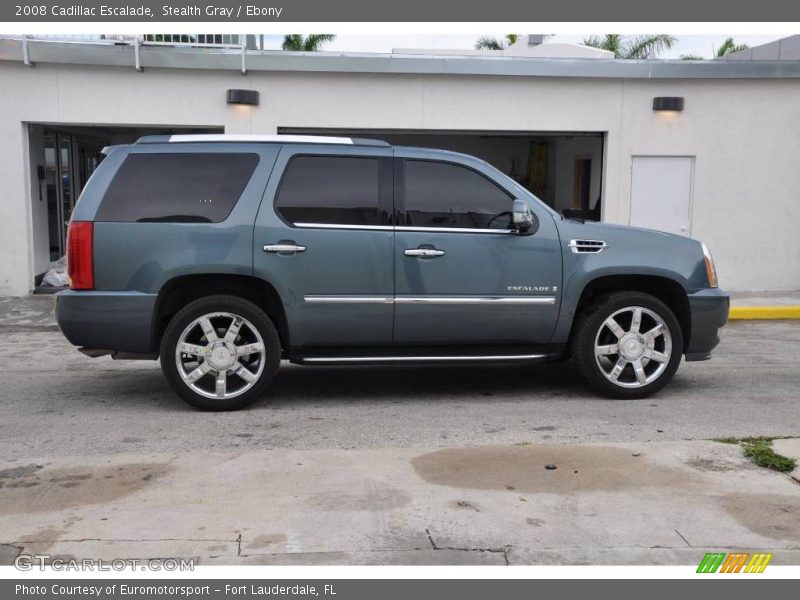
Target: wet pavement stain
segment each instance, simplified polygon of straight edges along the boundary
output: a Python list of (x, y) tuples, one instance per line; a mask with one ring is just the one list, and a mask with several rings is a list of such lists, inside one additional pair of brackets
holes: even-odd
[[(430, 483), (464, 489), (499, 490), (513, 490), (526, 493), (560, 493), (576, 491), (614, 491), (638, 487), (654, 486), (685, 487), (700, 481), (690, 473), (651, 464), (643, 457), (633, 457), (630, 450), (609, 447), (547, 444), (520, 446), (487, 446), (444, 449), (416, 457), (410, 461), (418, 476)], [(548, 470), (545, 465), (556, 465), (558, 469)]]
[(769, 538), (785, 540), (800, 541), (800, 494), (795, 496), (772, 494), (731, 494), (724, 497), (723, 504), (726, 511), (743, 526), (755, 533)]
[(48, 528), (44, 528), (32, 534), (20, 537), (15, 543), (24, 547), (26, 552), (36, 554), (42, 553), (52, 547), (66, 531), (64, 529)]
[(16, 467), (4, 469), (0, 470), (0, 485), (10, 484), (10, 480), (15, 480), (25, 478), (44, 468), (44, 465), (34, 464), (29, 464)]
[(287, 535), (279, 533), (275, 533), (273, 534), (264, 534), (256, 536), (252, 541), (246, 543), (246, 549), (258, 549), (267, 547), (273, 545), (287, 542)]
[(741, 469), (751, 469), (752, 465), (745, 463), (741, 464), (730, 461), (700, 457), (694, 457), (684, 462), (688, 465), (700, 471), (709, 472), (726, 472)]
[(466, 509), (471, 510), (476, 512), (480, 512), (479, 507), (471, 502), (464, 500), (457, 500), (459, 501), (454, 501), (449, 504), (452, 508), (461, 509)]
[(86, 505), (98, 504), (119, 499), (146, 487), (173, 469), (169, 465), (158, 463), (133, 463), (121, 465), (110, 465), (97, 468), (86, 467), (30, 469), (24, 471), (0, 488), (0, 515), (11, 514), (45, 512)]

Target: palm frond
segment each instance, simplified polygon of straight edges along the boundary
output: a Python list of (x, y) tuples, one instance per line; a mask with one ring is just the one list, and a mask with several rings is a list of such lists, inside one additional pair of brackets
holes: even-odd
[(309, 34), (304, 41), (304, 51), (318, 51), (321, 47), (321, 46), (334, 40), (336, 36), (332, 34)]
[(475, 49), (502, 50), (505, 46), (504, 42), (496, 38), (484, 36), (478, 39), (475, 45)]
[(607, 34), (603, 36), (592, 35), (587, 38), (584, 38), (583, 43), (584, 45), (608, 51), (613, 52), (615, 56), (619, 58), (621, 53), (623, 37), (619, 34)]
[(678, 39), (668, 34), (657, 34), (655, 35), (646, 35), (638, 36), (626, 42), (622, 57), (632, 59), (653, 59), (659, 54), (667, 49), (671, 49)]
[(305, 51), (307, 52), (318, 51), (322, 45), (334, 40), (336, 36), (332, 34), (312, 34), (305, 36), (298, 34), (285, 35), (282, 44), (282, 49), (288, 51)]
[(715, 56), (718, 57), (723, 57), (735, 52), (737, 52), (748, 49), (750, 47), (746, 44), (735, 44), (733, 37), (728, 37), (719, 48), (716, 49)]

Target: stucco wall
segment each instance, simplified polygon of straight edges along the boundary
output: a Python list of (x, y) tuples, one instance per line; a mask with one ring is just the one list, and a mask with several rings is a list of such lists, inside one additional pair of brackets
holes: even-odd
[[(0, 294), (24, 294), (31, 288), (35, 261), (30, 243), (34, 239), (26, 122), (102, 125), (223, 126), (228, 133), (274, 133), (278, 127), (302, 127), (606, 132), (603, 219), (624, 224), (629, 220), (631, 155), (690, 155), (695, 157), (692, 235), (708, 242), (716, 257), (722, 286), (732, 290), (800, 289), (800, 238), (795, 232), (800, 213), (800, 80), (626, 80), (469, 76), (251, 72), (246, 77), (235, 72), (149, 69), (141, 74), (127, 68), (60, 66), (41, 64), (31, 69), (16, 62), (0, 62), (0, 178), (3, 188), (0, 234), (8, 258), (0, 265)], [(260, 107), (238, 107), (225, 104), (226, 88), (254, 88), (261, 92)], [(687, 108), (678, 115), (656, 114), (651, 109), (653, 95), (682, 95)]]

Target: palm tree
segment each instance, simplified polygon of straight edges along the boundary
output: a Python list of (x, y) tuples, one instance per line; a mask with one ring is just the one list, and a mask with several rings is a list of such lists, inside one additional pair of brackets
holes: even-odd
[[(749, 48), (748, 44), (735, 44), (733, 37), (728, 37), (723, 43), (723, 44), (714, 50), (714, 58), (721, 58), (735, 52), (738, 52)], [(704, 60), (704, 57), (694, 54), (684, 54), (680, 56), (682, 60)]]
[(312, 34), (305, 36), (298, 34), (285, 35), (282, 44), (282, 49), (288, 51), (303, 51), (310, 52), (319, 51), (322, 45), (334, 40), (336, 36), (331, 34)]
[(735, 44), (733, 37), (729, 37), (715, 50), (715, 57), (720, 58), (732, 53), (737, 52), (748, 49), (750, 47), (746, 44)]
[(475, 49), (502, 50), (515, 43), (518, 39), (518, 34), (507, 34), (501, 39), (485, 36), (479, 38), (475, 45)]
[(593, 35), (583, 40), (584, 45), (614, 52), (615, 58), (626, 59), (654, 59), (658, 54), (667, 49), (671, 49), (678, 39), (667, 34), (645, 35), (628, 37), (617, 34), (607, 34), (603, 36)]

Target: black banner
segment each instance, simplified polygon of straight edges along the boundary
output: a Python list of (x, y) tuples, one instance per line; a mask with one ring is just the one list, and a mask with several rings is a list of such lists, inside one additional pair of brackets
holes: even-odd
[(723, 596), (728, 600), (770, 594), (774, 597), (795, 597), (796, 581), (743, 576), (729, 578), (716, 575), (706, 575), (694, 580), (573, 580), (515, 579), (477, 580), (421, 580), (417, 579), (371, 580), (337, 579), (325, 580), (248, 580), (230, 581), (221, 579), (205, 580), (183, 579), (123, 580), (119, 579), (95, 580), (0, 580), (0, 598), (20, 600), (84, 600), (92, 598), (103, 600), (175, 600), (183, 598), (195, 600), (307, 600), (319, 598), (330, 600), (417, 600), (451, 598), (466, 600), (491, 598), (528, 599), (544, 597), (595, 598), (599, 597), (664, 599)]
[(620, 22), (719, 22), (775, 22), (800, 21), (800, 3), (783, 0), (762, 0), (755, 2), (740, 0), (717, 1), (675, 0), (668, 2), (643, 2), (639, 0), (562, 0), (558, 2), (507, 0), (480, 1), (476, 0), (405, 0), (401, 2), (377, 2), (373, 0), (209, 0), (131, 0), (127, 3), (110, 0), (48, 0), (44, 2), (3, 2), (0, 8), (0, 20), (14, 22), (318, 22)]

